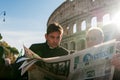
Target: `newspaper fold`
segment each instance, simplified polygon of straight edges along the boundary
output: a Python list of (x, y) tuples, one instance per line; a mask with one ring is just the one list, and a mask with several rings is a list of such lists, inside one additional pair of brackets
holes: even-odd
[(58, 80), (86, 80), (90, 79), (99, 80), (97, 79), (106, 80), (112, 80), (112, 77), (114, 72), (114, 68), (111, 64), (110, 61), (116, 50), (116, 44), (115, 46), (116, 41), (114, 40), (113, 40), (95, 46), (90, 48), (84, 49), (86, 50), (79, 51), (69, 55), (63, 56), (54, 57), (50, 58), (42, 58), (33, 52), (29, 49), (24, 46), (25, 54), (27, 58), (26, 59), (18, 60), (21, 61), (25, 60), (23, 64), (20, 67), (20, 69), (22, 69), (21, 75), (22, 75), (35, 63), (37, 63), (38, 68), (39, 66), (39, 71), (44, 73), (44, 75), (51, 76), (52, 78), (56, 78)]

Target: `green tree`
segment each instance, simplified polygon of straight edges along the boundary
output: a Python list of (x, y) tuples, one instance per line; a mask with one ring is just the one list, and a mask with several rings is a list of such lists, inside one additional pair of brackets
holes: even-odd
[(2, 36), (0, 33), (0, 46), (3, 46), (4, 47), (4, 51), (5, 57), (10, 58), (13, 63), (15, 61), (17, 57), (15, 56), (19, 55), (19, 51), (14, 47), (11, 47), (7, 42), (2, 40), (1, 42)]
[(0, 41), (2, 38), (2, 36), (0, 32)]

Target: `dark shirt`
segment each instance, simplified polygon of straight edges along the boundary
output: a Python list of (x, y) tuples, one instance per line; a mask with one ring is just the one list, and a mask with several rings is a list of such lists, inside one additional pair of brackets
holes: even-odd
[[(68, 55), (69, 52), (64, 48), (60, 46), (57, 47), (53, 49), (50, 48), (47, 43), (38, 43), (40, 44), (35, 44), (31, 45), (30, 49), (41, 57), (43, 58), (47, 58), (59, 56)], [(44, 76), (44, 80), (57, 80), (59, 79), (54, 79), (47, 76)], [(38, 61), (36, 64), (40, 66), (42, 64), (39, 65)]]
[(19, 56), (15, 62), (14, 62), (12, 66), (14, 70), (13, 71), (14, 75), (14, 79), (12, 80), (28, 80), (28, 72), (24, 73), (25, 74), (21, 76), (21, 69), (18, 68), (23, 64), (24, 61), (22, 61), (18, 63), (16, 62), (21, 58), (26, 56), (20, 56), (20, 58)]
[[(69, 52), (65, 49), (59, 46), (53, 49), (49, 48), (50, 47), (46, 44), (48, 43), (41, 43), (39, 44), (35, 44), (31, 45), (30, 49), (35, 53), (39, 55), (40, 57), (45, 58), (53, 57), (67, 55), (68, 53)], [(15, 63), (14, 66), (15, 70), (16, 68), (15, 73), (15, 80), (28, 80), (28, 72), (27, 72), (22, 76), (20, 75), (21, 71), (20, 69), (19, 71), (19, 67), (21, 66), (23, 62), (19, 63)], [(22, 57), (19, 57), (16, 61), (20, 58), (25, 56), (20, 56)], [(47, 80), (52, 80), (50, 79), (44, 79)]]
[(31, 45), (30, 49), (41, 57), (44, 58), (54, 57), (59, 56), (67, 55), (68, 53), (68, 51), (64, 48), (60, 46), (57, 47), (53, 49), (50, 48), (47, 43), (41, 43), (39, 44), (35, 44)]

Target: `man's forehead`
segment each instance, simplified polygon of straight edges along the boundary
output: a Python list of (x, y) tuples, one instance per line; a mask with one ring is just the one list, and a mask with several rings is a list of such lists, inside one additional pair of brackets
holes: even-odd
[(54, 32), (47, 34), (47, 36), (59, 36), (63, 35), (59, 32)]
[(86, 38), (88, 38), (94, 41), (95, 40), (100, 40), (104, 38), (102, 37), (100, 32), (96, 31), (91, 31), (91, 32), (87, 34)]
[(97, 30), (93, 30), (89, 32), (88, 35), (101, 35), (101, 32)]

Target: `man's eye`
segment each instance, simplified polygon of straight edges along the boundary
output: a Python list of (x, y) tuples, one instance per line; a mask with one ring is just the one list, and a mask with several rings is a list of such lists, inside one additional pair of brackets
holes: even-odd
[(60, 37), (57, 37), (58, 40)]
[(53, 38), (55, 37), (51, 36), (49, 37)]

